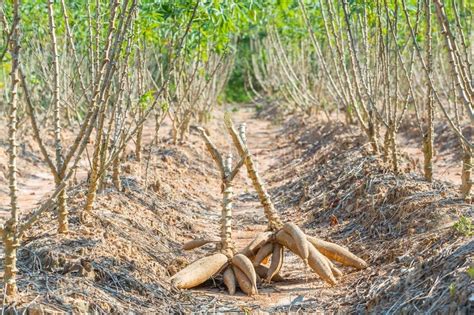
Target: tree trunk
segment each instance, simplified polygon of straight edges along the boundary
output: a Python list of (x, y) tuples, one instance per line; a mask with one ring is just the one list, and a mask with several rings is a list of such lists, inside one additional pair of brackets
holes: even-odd
[(424, 176), (427, 181), (432, 182), (433, 178), (433, 137), (432, 139), (433, 131), (432, 127), (433, 128), (432, 124), (429, 124), (427, 133), (424, 135), (423, 140), (423, 144), (424, 166)]
[(369, 112), (368, 125), (368, 133), (369, 141), (371, 145), (373, 153), (373, 154), (377, 154), (379, 151), (377, 140), (377, 134), (376, 123), (377, 121), (374, 116), (373, 111), (374, 110), (370, 110)]
[(383, 154), (383, 158), (384, 162), (388, 162), (389, 161), (390, 143), (390, 131), (388, 127), (384, 135), (384, 141)]
[(390, 138), (391, 160), (392, 168), (395, 173), (398, 173), (399, 169), (398, 164), (397, 147), (396, 142), (396, 135), (395, 126), (392, 124), (390, 127)]
[(95, 143), (93, 156), (91, 169), (89, 179), (89, 185), (88, 190), (85, 207), (84, 209), (86, 213), (90, 213), (92, 211), (95, 200), (96, 199), (99, 170), (99, 162), (101, 147), (102, 149), (101, 142), (102, 137), (104, 124), (103, 124), (105, 117), (105, 104), (102, 104), (103, 108), (99, 118), (99, 123), (97, 129), (96, 141)]
[[(60, 193), (58, 196), (57, 200), (58, 212), (58, 233), (66, 233), (69, 231), (68, 226), (68, 217), (67, 196), (67, 185)], [(62, 180), (60, 180), (56, 182), (56, 186), (60, 184)]]
[[(104, 134), (103, 139), (101, 146), (100, 160), (100, 164), (99, 173), (101, 174), (99, 180), (98, 187), (98, 191), (101, 192), (104, 190), (105, 186), (105, 181), (107, 174), (107, 167), (106, 163), (109, 144), (109, 136)], [(110, 132), (110, 127), (108, 132)]]
[(119, 152), (113, 162), (112, 177), (112, 181), (117, 191), (122, 191), (122, 186), (120, 176), (120, 158), (121, 154)]

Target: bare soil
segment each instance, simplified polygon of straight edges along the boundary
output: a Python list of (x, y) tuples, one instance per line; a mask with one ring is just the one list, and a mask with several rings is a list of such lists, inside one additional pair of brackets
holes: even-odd
[[(328, 286), (291, 254), (286, 253), (282, 275), (286, 281), (261, 285), (258, 296), (248, 297), (241, 293), (231, 296), (227, 294), (219, 276), (192, 290), (179, 291), (169, 286), (168, 278), (193, 260), (213, 252), (212, 245), (190, 252), (181, 251), (181, 243), (196, 237), (218, 236), (221, 198), (219, 175), (199, 136), (193, 131), (184, 144), (172, 145), (168, 135), (169, 126), (166, 121), (161, 132), (161, 142), (150, 149), (146, 144), (141, 163), (136, 160), (130, 145), (122, 176), (124, 192), (117, 192), (110, 183), (98, 196), (93, 218), (80, 223), (79, 216), (85, 201), (86, 160), (70, 192), (70, 234), (57, 236), (54, 211), (45, 216), (26, 236), (19, 253), (19, 279), (20, 297), (15, 303), (3, 306), (16, 311), (27, 309), (54, 312), (229, 312), (295, 312), (300, 311), (397, 313), (408, 312), (469, 313), (474, 307), (474, 284), (467, 271), (474, 266), (474, 241), (453, 228), (461, 215), (473, 219), (473, 206), (458, 197), (455, 159), (443, 159), (443, 171), (454, 176), (436, 172), (437, 180), (431, 184), (424, 181), (413, 158), (401, 156), (402, 174), (393, 174), (381, 157), (369, 155), (367, 144), (355, 128), (318, 119), (295, 117), (272, 122), (263, 115), (256, 117), (252, 108), (241, 108), (233, 115), (235, 122), (247, 122), (249, 146), (276, 205), (284, 219), (298, 223), (306, 232), (344, 245), (370, 263), (370, 268), (360, 271), (341, 267), (345, 275), (335, 287)], [(53, 182), (30, 135), (26, 131), (20, 157), (19, 196), (23, 218), (52, 191)], [(236, 179), (234, 211), (234, 238), (237, 249), (244, 247), (258, 232), (266, 229), (266, 219), (243, 168)], [(213, 141), (222, 152), (230, 152), (232, 147), (222, 122), (222, 112), (217, 112), (208, 127)], [(6, 142), (1, 138), (0, 158), (0, 217), (6, 217), (8, 206), (8, 185), (6, 181)], [(144, 142), (149, 145), (153, 136), (153, 125), (145, 127)], [(403, 135), (409, 144), (411, 138), (408, 132)]]

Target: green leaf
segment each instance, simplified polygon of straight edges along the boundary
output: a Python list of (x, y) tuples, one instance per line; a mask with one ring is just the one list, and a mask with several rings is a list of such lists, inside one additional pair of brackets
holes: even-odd
[(140, 96), (138, 104), (142, 109), (146, 109), (153, 99), (154, 90), (153, 89), (148, 91), (147, 92)]
[(456, 287), (455, 283), (451, 283), (448, 288), (449, 290), (450, 296), (453, 298), (455, 296), (456, 292)]
[(474, 279), (474, 266), (470, 266), (467, 270), (467, 272), (468, 276), (472, 279)]
[(455, 223), (453, 227), (458, 233), (463, 235), (467, 237), (473, 236), (474, 234), (474, 225), (471, 220), (464, 216), (461, 216), (459, 220)]

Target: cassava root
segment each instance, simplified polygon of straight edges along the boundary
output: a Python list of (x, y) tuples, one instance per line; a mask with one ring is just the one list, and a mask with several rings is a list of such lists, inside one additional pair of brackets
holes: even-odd
[(252, 283), (250, 279), (245, 275), (245, 273), (235, 266), (233, 266), (233, 270), (235, 274), (236, 279), (239, 285), (239, 286), (243, 292), (250, 296), (253, 295), (258, 294), (258, 290), (257, 289), (256, 284)]
[(255, 267), (260, 265), (266, 258), (272, 254), (274, 245), (270, 242), (266, 244), (259, 249), (254, 259), (253, 260), (253, 264)]
[(236, 279), (235, 274), (232, 267), (230, 266), (226, 268), (223, 274), (223, 281), (230, 295), (234, 295), (236, 291)]
[(203, 246), (209, 243), (215, 243), (219, 242), (215, 240), (203, 239), (197, 239), (186, 242), (182, 245), (183, 250), (190, 250), (198, 248)]
[(304, 233), (296, 224), (290, 222), (283, 225), (283, 230), (287, 232), (291, 237), (293, 239), (298, 250), (299, 255), (303, 260), (307, 265), (307, 261), (309, 254), (308, 242), (306, 240), (306, 236)]
[(266, 275), (266, 282), (270, 282), (275, 275), (279, 273), (282, 267), (284, 258), (284, 247), (280, 244), (276, 243), (273, 247), (273, 250), (271, 259), (271, 263)]
[(350, 266), (354, 267), (358, 269), (364, 269), (368, 267), (368, 264), (362, 259), (358, 257), (343, 247), (331, 242), (324, 241), (315, 237), (307, 236), (308, 241), (324, 255), (330, 259), (340, 263), (346, 266)]
[[(337, 282), (333, 274), (329, 265), (326, 261), (322, 254), (318, 251), (312, 246), (308, 246), (309, 252), (308, 263), (312, 270), (320, 276), (324, 280), (334, 286)], [(290, 249), (294, 253), (298, 255), (298, 249), (294, 241), (288, 233), (281, 229), (276, 235), (277, 242)]]
[(191, 288), (197, 286), (201, 284), (220, 271), (225, 264), (226, 264), (228, 260), (227, 256), (221, 253), (218, 253), (205, 257), (199, 259), (180, 271), (171, 278), (171, 283), (178, 288), (182, 289), (186, 289)]

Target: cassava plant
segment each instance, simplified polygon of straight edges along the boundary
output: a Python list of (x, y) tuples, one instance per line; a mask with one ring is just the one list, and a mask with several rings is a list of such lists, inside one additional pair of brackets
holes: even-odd
[(306, 235), (297, 225), (291, 222), (284, 223), (276, 211), (270, 196), (265, 187), (263, 181), (259, 175), (252, 157), (248, 150), (245, 129), (245, 124), (240, 125), (239, 132), (235, 128), (228, 112), (225, 116), (225, 124), (235, 146), (246, 166), (248, 174), (257, 193), (264, 210), (265, 215), (268, 221), (268, 231), (260, 234), (242, 250), (242, 253), (250, 258), (257, 268), (266, 257), (271, 256), (271, 262), (266, 275), (266, 281), (270, 282), (279, 272), (282, 268), (284, 256), (284, 247), (300, 257), (303, 261), (307, 265), (325, 281), (332, 285), (337, 283), (336, 277), (342, 276), (342, 272), (331, 262), (333, 261), (362, 270), (368, 266), (366, 262), (339, 245)]
[[(59, 20), (55, 19), (56, 14), (53, 0), (47, 3), (48, 15), (48, 30), (51, 54), (53, 66), (50, 72), (43, 59), (39, 60), (37, 65), (32, 62), (33, 66), (39, 67), (39, 72), (45, 79), (45, 88), (51, 90), (51, 97), (48, 101), (48, 93), (34, 93), (36, 86), (29, 81), (36, 69), (20, 68), (19, 72), (26, 108), (32, 127), (34, 138), (38, 144), (43, 158), (47, 164), (55, 180), (56, 188), (60, 193), (57, 199), (58, 223), (58, 232), (65, 233), (69, 230), (68, 223), (67, 195), (63, 185), (68, 182), (88, 144), (97, 122), (101, 118), (107, 102), (116, 63), (121, 59), (120, 48), (125, 40), (123, 36), (131, 21), (135, 11), (136, 1), (115, 1), (111, 2), (106, 14), (101, 14), (99, 3), (95, 6), (97, 21), (104, 16), (108, 17), (108, 25), (105, 38), (101, 38), (102, 33), (89, 24), (88, 29), (93, 39), (89, 42), (103, 45), (90, 50), (90, 74), (82, 69), (77, 57), (76, 40), (69, 24), (68, 10), (64, 1), (61, 2), (62, 11), (66, 33), (64, 39), (58, 37), (58, 26)], [(40, 127), (41, 123), (41, 107), (37, 106), (36, 102), (51, 102), (53, 122), (55, 154), (53, 158), (47, 150)], [(82, 113), (78, 130), (75, 134), (71, 145), (66, 150), (62, 143), (64, 124), (63, 119), (67, 118), (69, 109)], [(69, 51), (75, 67), (73, 71), (65, 67), (60, 67), (59, 62), (66, 60), (57, 55), (68, 56)], [(62, 39), (67, 43), (65, 51), (60, 51)], [(46, 113), (43, 122), (47, 123), (48, 113)], [(41, 45), (33, 40), (32, 46)], [(74, 103), (73, 107), (69, 108), (69, 103)], [(103, 143), (100, 136), (98, 143)], [(101, 132), (98, 127), (96, 134)], [(76, 86), (81, 87), (76, 92)]]
[(239, 162), (232, 168), (232, 155), (230, 154), (224, 159), (203, 128), (198, 128), (205, 141), (207, 149), (215, 162), (221, 174), (223, 200), (222, 205), (220, 242), (203, 239), (198, 239), (187, 242), (183, 245), (183, 249), (188, 250), (197, 248), (211, 242), (216, 243), (218, 252), (197, 260), (173, 276), (170, 281), (178, 288), (185, 289), (194, 287), (204, 282), (222, 271), (224, 283), (228, 290), (229, 294), (233, 295), (236, 291), (237, 283), (243, 292), (249, 295), (254, 295), (258, 293), (257, 286), (257, 276), (254, 268), (249, 258), (241, 253), (236, 254), (232, 240), (232, 210), (233, 188), (232, 181), (244, 163), (245, 159), (245, 154), (243, 154)]
[(172, 133), (173, 143), (175, 144), (184, 142), (189, 132), (189, 128), (192, 122), (196, 120), (200, 123), (206, 123), (209, 119), (212, 108), (217, 102), (217, 97), (225, 85), (232, 65), (233, 56), (231, 55), (212, 53), (209, 47), (207, 51), (199, 51), (196, 56), (192, 56), (191, 60), (185, 56), (176, 62), (171, 72), (172, 88), (169, 89), (167, 97), (170, 108), (168, 115), (172, 122)]
[[(450, 26), (443, 3), (439, 1), (434, 1), (438, 25), (447, 50), (447, 58), (450, 65), (451, 75), (452, 80), (448, 81), (441, 87), (436, 84), (432, 67), (433, 60), (431, 42), (431, 37), (428, 35), (429, 46), (427, 49), (427, 57), (423, 56), (421, 48), (417, 41), (417, 36), (416, 29), (412, 26), (407, 6), (406, 0), (402, 0), (401, 3), (404, 15), (414, 47), (427, 81), (429, 96), (433, 98), (434, 102), (438, 104), (442, 114), (453, 132), (457, 137), (461, 147), (462, 155), (462, 161), (461, 184), (460, 191), (464, 199), (470, 202), (471, 198), (472, 178), (471, 180), (472, 168), (472, 153), (473, 143), (463, 127), (467, 118), (467, 125), (472, 124), (474, 118), (472, 102), (472, 89), (466, 81), (472, 81), (472, 75), (470, 72), (470, 63), (467, 52), (467, 49), (462, 28), (459, 23), (459, 16), (455, 5), (453, 7), (461, 40), (459, 45), (453, 35)], [(446, 87), (450, 90), (456, 90), (454, 101), (449, 99), (445, 100), (443, 94), (450, 94), (451, 91), (442, 91)], [(432, 28), (431, 19), (427, 17), (427, 25)], [(426, 16), (431, 15), (431, 8), (426, 9)], [(454, 115), (450, 110), (448, 105), (454, 106)], [(427, 6), (431, 3), (427, 1)], [(446, 73), (445, 77), (450, 77)]]
[[(343, 110), (347, 124), (358, 124), (361, 132), (365, 135), (374, 155), (381, 155), (396, 174), (411, 169), (403, 167), (404, 161), (400, 145), (406, 135), (403, 131), (414, 122), (419, 132), (418, 149), (422, 159), (422, 170), (427, 181), (432, 181), (435, 173), (435, 125), (445, 123), (458, 138), (462, 167), (460, 192), (465, 200), (471, 201), (473, 146), (470, 131), (474, 117), (472, 77), (472, 47), (471, 43), (472, 25), (465, 17), (472, 15), (472, 5), (466, 2), (433, 0), (414, 1), (410, 0), (357, 2), (345, 0), (319, 0), (315, 2), (299, 0), (282, 3), (278, 9), (270, 9), (259, 32), (250, 35), (250, 54), (246, 64), (248, 81), (247, 85), (256, 97), (280, 103), (279, 107), (284, 111), (311, 113), (322, 109), (329, 121), (339, 120), (338, 113)], [(336, 117), (331, 115), (336, 110)]]
[(19, 60), (20, 46), (19, 41), (20, 31), (20, 22), (19, 1), (14, 1), (14, 19), (11, 28), (8, 46), (12, 61), (9, 110), (8, 123), (8, 131), (9, 147), (8, 154), (9, 158), (8, 163), (9, 185), (10, 205), (10, 217), (2, 230), (2, 236), (5, 252), (4, 275), (4, 292), (7, 297), (14, 297), (17, 291), (16, 280), (16, 276), (17, 270), (16, 266), (17, 254), (17, 248), (19, 245), (17, 230), (19, 221), (19, 212), (17, 200), (17, 166), (16, 162), (17, 158), (17, 135), (18, 113), (18, 96), (19, 74)]
[[(90, 213), (94, 205), (96, 197), (98, 185), (98, 180), (100, 177), (100, 153), (107, 149), (103, 145), (103, 137), (106, 137), (105, 129), (105, 125), (107, 113), (107, 106), (110, 95), (110, 88), (113, 75), (115, 71), (115, 67), (109, 67), (105, 73), (103, 85), (97, 97), (100, 101), (97, 113), (97, 128), (92, 159), (92, 164), (89, 176), (89, 184), (86, 203), (84, 209), (86, 213)], [(108, 58), (114, 58), (120, 54), (120, 44), (122, 44), (126, 35), (130, 30), (130, 25), (134, 19), (137, 2), (133, 0), (129, 6), (126, 1), (123, 5), (123, 9), (119, 12), (119, 4), (117, 1), (111, 9), (111, 19), (110, 21), (112, 30), (117, 30), (116, 36), (111, 44), (107, 46), (105, 53)], [(111, 31), (108, 38), (112, 38), (113, 33)]]

